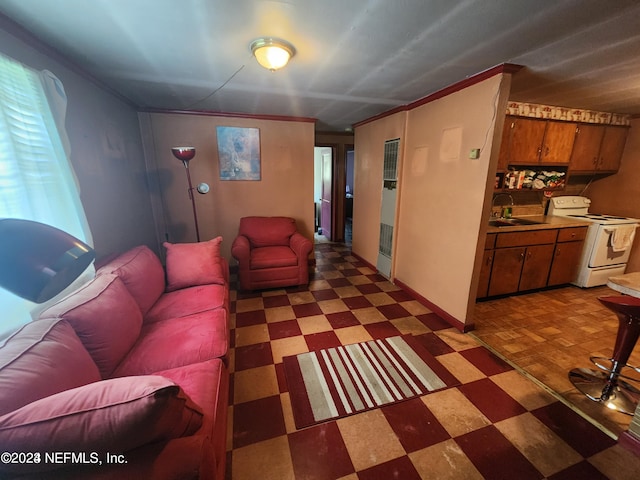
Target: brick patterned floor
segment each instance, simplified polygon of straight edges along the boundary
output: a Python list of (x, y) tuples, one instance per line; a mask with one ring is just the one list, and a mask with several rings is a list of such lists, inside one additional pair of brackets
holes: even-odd
[[(638, 479), (640, 459), (617, 445), (614, 440), (485, 348), (472, 336), (460, 333), (410, 296), (354, 258), (348, 246), (321, 242), (315, 246), (316, 264), (309, 287), (271, 290), (253, 293), (232, 292), (232, 347), (230, 353), (231, 386), (228, 441), (227, 480), (339, 479), (348, 480), (427, 479)], [(400, 403), (299, 430), (294, 426), (287, 384), (283, 372), (281, 357), (322, 348), (401, 334), (414, 334), (462, 384)]]

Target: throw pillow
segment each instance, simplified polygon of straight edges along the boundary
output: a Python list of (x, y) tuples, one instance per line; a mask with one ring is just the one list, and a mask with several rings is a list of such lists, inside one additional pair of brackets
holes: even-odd
[(222, 236), (205, 242), (173, 244), (166, 242), (162, 245), (166, 248), (167, 292), (198, 285), (217, 284), (223, 285), (225, 281), (223, 271), (223, 266), (220, 256), (220, 245), (222, 241)]
[(136, 302), (118, 276), (107, 274), (100, 274), (91, 282), (46, 310), (41, 314), (40, 318), (61, 318), (67, 320), (72, 326), (85, 347), (97, 365), (103, 378), (108, 378), (131, 348), (139, 336), (142, 324), (142, 314)]
[(161, 376), (136, 376), (104, 380), (53, 395), (29, 404), (0, 418), (0, 443), (14, 452), (28, 452), (40, 455), (41, 462), (21, 465), (8, 463), (0, 463), (0, 472), (21, 473), (51, 470), (65, 465), (45, 461), (45, 452), (85, 452), (87, 461), (93, 463), (104, 462), (106, 452), (123, 454), (126, 461), (126, 452), (149, 443), (191, 435), (199, 429), (202, 423), (202, 412), (173, 381)]
[(4, 341), (0, 347), (0, 415), (4, 415), (38, 399), (69, 389), (100, 380), (100, 374), (96, 365), (69, 323), (59, 319), (33, 321), (25, 325)]

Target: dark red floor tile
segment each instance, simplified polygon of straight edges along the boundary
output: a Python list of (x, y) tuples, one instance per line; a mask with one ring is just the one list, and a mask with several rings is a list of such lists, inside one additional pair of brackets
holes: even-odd
[(289, 320), (285, 321), (270, 323), (266, 326), (268, 326), (269, 335), (271, 340), (301, 335), (302, 333), (299, 326), (297, 320)]
[(323, 290), (311, 291), (316, 301), (329, 300), (339, 298), (338, 294), (332, 289), (327, 289)]
[(485, 378), (477, 381), (461, 385), (457, 388), (493, 423), (527, 412), (525, 408), (508, 394), (489, 379)]
[(308, 303), (306, 304), (301, 304), (292, 306), (294, 313), (297, 318), (316, 315), (320, 315), (323, 313), (317, 303)]
[(514, 369), (511, 366), (482, 346), (461, 351), (460, 354), (486, 375), (489, 376), (505, 372)]
[(336, 288), (340, 287), (351, 286), (352, 284), (347, 278), (341, 277), (337, 278), (331, 279), (326, 280), (329, 284), (331, 287)]
[(424, 334), (418, 335), (415, 337), (433, 356), (437, 356), (454, 352), (456, 351), (453, 348), (434, 333), (426, 333)]
[(292, 433), (288, 437), (295, 477), (307, 480), (317, 480), (336, 479), (354, 473), (355, 470), (339, 430), (335, 422), (329, 422)]
[(409, 457), (404, 456), (358, 472), (358, 480), (384, 480), (391, 479), (414, 480), (421, 480), (421, 476), (416, 470)]
[(367, 284), (356, 285), (356, 287), (363, 295), (375, 293), (378, 293), (382, 291), (378, 286), (373, 283), (365, 283)]
[(281, 404), (280, 395), (269, 397), (234, 405), (233, 412), (233, 448), (238, 448), (286, 434), (286, 429)]
[(365, 275), (373, 282), (385, 282), (389, 280), (383, 276), (379, 274), (373, 274), (369, 275)]
[(407, 453), (409, 453), (419, 450), (451, 438), (447, 432), (442, 426), (420, 398), (416, 398), (401, 402), (382, 408), (382, 412), (385, 416), (398, 438)]
[(551, 404), (532, 411), (531, 413), (555, 433), (580, 454), (585, 457), (589, 457), (616, 444), (614, 440), (561, 402), (555, 402)]
[(378, 339), (401, 335), (401, 332), (392, 324), (388, 322), (376, 322), (376, 323), (364, 325), (364, 327), (369, 333), (373, 339)]
[(232, 480), (232, 451), (227, 451), (226, 454), (225, 475), (225, 480)]
[(263, 303), (265, 308), (271, 308), (290, 305), (289, 297), (286, 295), (275, 295), (273, 296), (267, 296), (263, 297)]
[(235, 370), (240, 371), (261, 366), (273, 364), (273, 357), (270, 343), (267, 342), (237, 347), (235, 350)]
[(504, 480), (508, 479), (529, 480), (540, 480), (544, 476), (492, 425), (485, 427), (455, 438), (456, 442), (486, 480)]
[(352, 326), (360, 325), (360, 323), (353, 313), (349, 311), (342, 312), (338, 312), (329, 314), (326, 314), (326, 317), (333, 329), (345, 328)]
[(332, 264), (324, 264), (320, 265), (316, 265), (315, 270), (319, 272), (331, 271), (336, 269), (334, 265)]
[(429, 313), (427, 314), (417, 315), (416, 318), (426, 325), (430, 330), (435, 331), (451, 328), (451, 325), (435, 313)]
[(415, 298), (405, 291), (403, 290), (395, 290), (397, 291), (392, 291), (388, 292), (388, 295), (398, 302), (402, 302), (415, 300)]
[(354, 268), (346, 268), (339, 271), (346, 277), (362, 275), (362, 273), (358, 270)]
[(276, 374), (280, 393), (288, 392), (288, 385), (286, 379), (283, 362), (275, 364)]
[(399, 304), (390, 304), (388, 305), (384, 305), (377, 307), (380, 312), (388, 319), (390, 320), (399, 318), (403, 318), (411, 316), (409, 312)]
[(603, 474), (587, 461), (583, 461), (557, 473), (548, 477), (548, 480), (608, 480), (608, 477)]
[(236, 328), (249, 326), (261, 324), (266, 323), (266, 316), (264, 310), (258, 310), (256, 311), (242, 312), (236, 313)]
[(234, 374), (232, 371), (229, 375), (229, 400), (228, 405), (233, 405), (234, 393)]
[(340, 346), (341, 342), (333, 331), (328, 331), (314, 334), (306, 335), (304, 337), (310, 351), (316, 351), (329, 348)]
[(354, 296), (352, 297), (346, 297), (342, 299), (345, 304), (352, 310), (357, 309), (370, 307), (373, 305), (363, 296)]

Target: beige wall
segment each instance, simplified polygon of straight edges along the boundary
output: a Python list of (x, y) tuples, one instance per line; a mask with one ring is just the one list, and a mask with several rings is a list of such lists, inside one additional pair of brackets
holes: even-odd
[[(371, 264), (376, 265), (378, 255), (383, 168), (384, 141), (404, 137), (406, 112), (401, 112), (355, 128), (354, 190), (356, 194), (354, 198), (352, 234), (352, 251)], [(403, 148), (402, 140), (399, 148)]]
[[(377, 256), (383, 145), (384, 140), (400, 137), (402, 148), (398, 214), (396, 220), (396, 238), (392, 276), (462, 323), (467, 323), (474, 305), (481, 251), (487, 222), (483, 221), (488, 214), (501, 132), (493, 127), (502, 125), (510, 84), (510, 76), (500, 74), (412, 110), (366, 124), (356, 129), (356, 199), (354, 210), (353, 250), (374, 265)], [(479, 160), (468, 159), (471, 148), (483, 148)]]
[[(189, 166), (194, 187), (201, 182), (209, 183), (210, 192), (204, 195), (195, 193), (201, 240), (208, 240), (219, 235), (223, 236), (223, 254), (230, 259), (230, 246), (238, 231), (239, 219), (244, 216), (290, 216), (295, 218), (300, 232), (312, 239), (314, 226), (313, 174), (314, 123), (307, 122), (279, 121), (190, 114), (143, 113), (139, 115), (152, 186), (152, 201), (158, 228), (157, 234), (161, 241), (167, 239), (171, 242), (194, 242), (196, 238), (191, 204), (187, 191), (187, 181), (184, 167), (171, 153), (171, 146), (191, 145), (196, 147), (196, 155)], [(252, 127), (260, 130), (261, 181), (220, 181), (216, 133), (216, 126)]]
[(91, 229), (98, 258), (122, 251), (139, 244), (146, 244), (157, 250), (157, 246), (146, 178), (145, 164), (136, 109), (131, 105), (100, 87), (86, 77), (79, 74), (62, 60), (58, 60), (48, 51), (0, 16), (0, 51), (32, 68), (39, 70), (46, 69), (51, 71), (63, 82), (68, 99), (66, 125), (71, 147), (71, 158), (81, 189), (81, 198)]
[[(640, 218), (640, 119), (633, 119), (622, 159), (620, 170), (617, 174), (592, 182), (584, 194), (592, 200), (590, 212)], [(636, 235), (630, 260), (627, 266), (627, 272), (633, 272), (640, 271), (640, 229)]]

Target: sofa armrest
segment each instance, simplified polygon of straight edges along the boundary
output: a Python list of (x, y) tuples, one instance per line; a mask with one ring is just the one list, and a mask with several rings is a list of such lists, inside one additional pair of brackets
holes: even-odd
[(296, 232), (291, 236), (290, 241), (290, 248), (294, 251), (296, 255), (299, 260), (306, 261), (313, 247), (313, 243), (307, 238), (298, 232)]
[(251, 250), (249, 241), (247, 237), (242, 235), (238, 235), (234, 240), (232, 244), (231, 253), (234, 258), (240, 262), (244, 261), (242, 260), (248, 261), (250, 257), (250, 250)]

